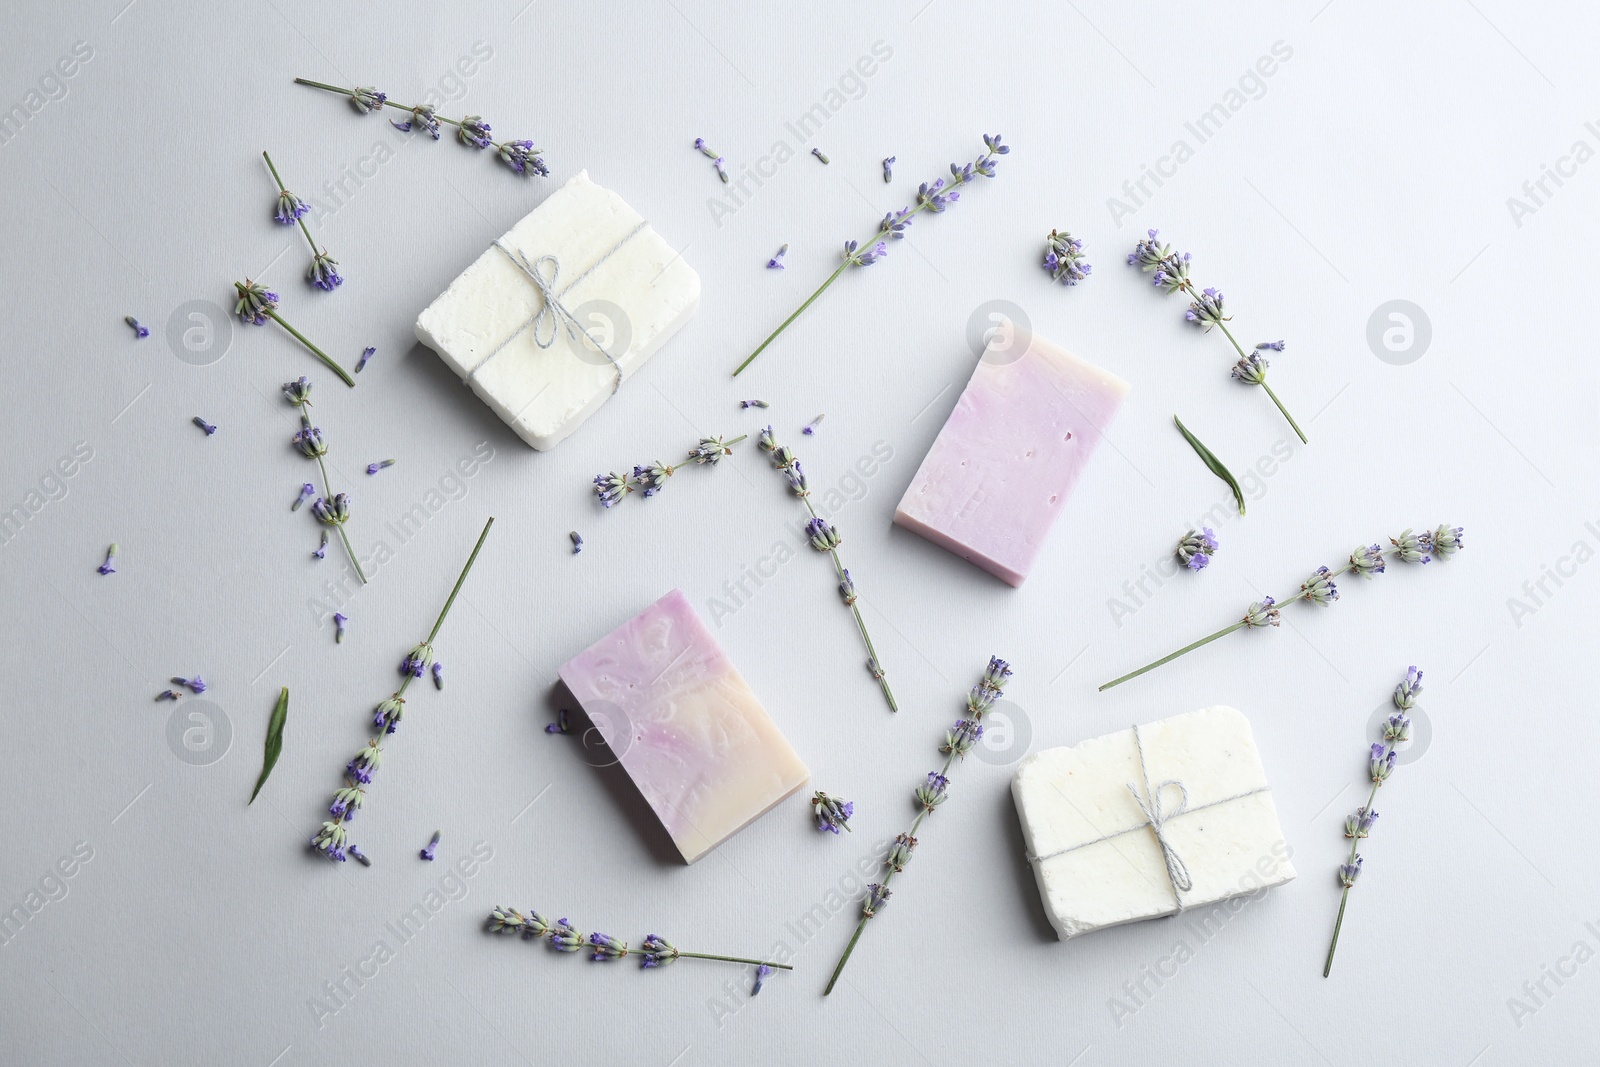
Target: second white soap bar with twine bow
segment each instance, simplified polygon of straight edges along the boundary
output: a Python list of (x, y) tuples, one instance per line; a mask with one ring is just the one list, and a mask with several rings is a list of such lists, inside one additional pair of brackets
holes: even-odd
[(1022, 762), (1011, 784), (1027, 850), (1050, 921), (1062, 940), (1112, 926), (1164, 916), (1256, 893), (1296, 876), (1249, 723), (1241, 711), (1225, 706), (1214, 706), (1064, 747), (1035, 752)]
[(465, 269), (418, 317), (414, 332), (527, 443), (539, 451), (552, 448), (591, 416), (699, 309), (700, 279), (677, 252), (617, 194), (593, 183), (583, 171), (553, 193)]

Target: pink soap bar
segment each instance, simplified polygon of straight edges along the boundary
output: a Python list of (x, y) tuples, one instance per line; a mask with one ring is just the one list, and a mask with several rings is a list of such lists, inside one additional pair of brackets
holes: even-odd
[(959, 400), (898, 505), (894, 521), (1017, 587), (1024, 581), (1099, 440), (1129, 391), (1128, 383), (1044, 340), (1006, 326), (996, 331)]
[(690, 864), (803, 786), (810, 774), (681, 591), (675, 589), (559, 668), (561, 677), (672, 838), (685, 861)]

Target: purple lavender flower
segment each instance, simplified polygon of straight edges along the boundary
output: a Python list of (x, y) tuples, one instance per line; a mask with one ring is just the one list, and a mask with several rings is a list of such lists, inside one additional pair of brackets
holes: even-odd
[(316, 834), (310, 841), (311, 847), (321, 852), (330, 860), (340, 862), (347, 861), (346, 850), (348, 842), (348, 832), (340, 822), (324, 821)]
[(1146, 237), (1137, 242), (1134, 251), (1128, 255), (1128, 265), (1137, 265), (1146, 273), (1156, 269), (1171, 253), (1170, 246), (1159, 243), (1157, 229), (1149, 229)]
[(342, 643), (347, 628), (348, 616), (340, 612), (335, 612), (333, 618), (336, 628), (335, 637), (336, 643)]
[(555, 925), (550, 928), (549, 939), (551, 946), (560, 952), (577, 952), (582, 950), (584, 942), (583, 935), (572, 926), (564, 916)]
[(1397, 753), (1382, 743), (1373, 743), (1370, 750), (1369, 767), (1371, 779), (1374, 783), (1381, 785), (1391, 774), (1395, 764)]
[(1219, 546), (1212, 529), (1206, 526), (1198, 535), (1192, 527), (1178, 543), (1176, 550), (1176, 554), (1182, 564), (1189, 569), (1197, 572), (1208, 566), (1212, 556), (1217, 552)]
[(752, 997), (757, 995), (762, 991), (765, 981), (772, 973), (772, 968), (768, 965), (763, 963), (756, 967), (753, 987), (750, 994)]
[(1441, 525), (1432, 534), (1431, 540), (1434, 557), (1447, 559), (1461, 549), (1464, 545), (1463, 536), (1465, 530), (1461, 526), (1452, 527)]
[(1282, 340), (1259, 343), (1254, 347), (1256, 351), (1267, 350), (1282, 353), (1286, 347), (1286, 342)]
[(915, 199), (918, 206), (936, 214), (945, 211), (948, 205), (959, 199), (959, 194), (942, 192), (945, 186), (945, 180), (941, 178), (931, 183), (921, 183)]
[(374, 725), (388, 734), (394, 733), (403, 717), (405, 701), (403, 697), (396, 695), (385, 699), (376, 706), (374, 717)]
[(286, 189), (282, 189), (278, 196), (275, 211), (273, 217), (280, 225), (292, 225), (310, 211), (310, 205)]
[(670, 964), (679, 957), (679, 952), (671, 943), (658, 935), (650, 934), (644, 940), (640, 954), (642, 968), (655, 968)]
[(175, 701), (181, 699), (181, 694), (171, 688), (164, 690), (155, 697), (156, 701), (170, 700)]
[(350, 499), (347, 494), (337, 493), (331, 499), (319, 498), (311, 505), (312, 514), (323, 524), (333, 526), (341, 526), (348, 520), (350, 513)]
[(1342, 863), (1338, 869), (1338, 876), (1340, 884), (1345, 888), (1352, 887), (1360, 873), (1364, 861), (1362, 857), (1357, 855), (1353, 863)]
[(1365, 807), (1361, 807), (1353, 814), (1347, 818), (1345, 826), (1345, 837), (1352, 839), (1369, 837), (1371, 829), (1378, 817), (1378, 812), (1370, 811)]
[(701, 465), (715, 465), (724, 457), (732, 454), (732, 448), (719, 437), (706, 437), (701, 439), (698, 445), (688, 453), (688, 458)]
[(518, 174), (548, 176), (549, 169), (540, 156), (541, 149), (535, 148), (532, 141), (527, 139), (503, 142), (499, 147), (500, 158)]
[(1305, 599), (1324, 605), (1330, 604), (1339, 598), (1338, 590), (1327, 567), (1321, 565), (1301, 586)]
[(104, 576), (116, 573), (117, 569), (113, 563), (119, 547), (117, 543), (112, 543), (108, 548), (103, 563), (97, 567), (97, 571), (100, 575)]
[(1368, 546), (1358, 546), (1349, 557), (1351, 568), (1363, 577), (1369, 579), (1375, 574), (1384, 573), (1386, 568), (1385, 555), (1379, 543)]
[(643, 496), (647, 498), (656, 495), (665, 484), (667, 478), (674, 473), (675, 468), (656, 461), (650, 464), (635, 466), (632, 472), (633, 479), (641, 490)]
[(391, 125), (403, 132), (411, 132), (415, 126), (420, 126), (435, 140), (439, 140), (441, 136), (441, 125), (435, 114), (435, 109), (428, 105), (418, 105), (412, 109), (410, 117), (404, 121), (391, 120)]
[(1169, 293), (1183, 289), (1188, 283), (1190, 257), (1188, 253), (1175, 253), (1163, 259), (1153, 274), (1151, 283)]
[(366, 469), (368, 475), (375, 475), (379, 470), (387, 468), (394, 465), (395, 459), (386, 459), (384, 460), (370, 463)]
[(424, 848), (420, 850), (419, 854), (422, 859), (430, 862), (434, 861), (436, 850), (441, 840), (441, 832), (435, 831), (432, 835), (430, 841)]
[(197, 675), (192, 678), (174, 677), (170, 681), (175, 685), (182, 686), (188, 688), (196, 695), (203, 693), (207, 690), (208, 686), (200, 676)]
[(819, 414), (802, 428), (802, 434), (808, 436), (814, 436), (818, 426), (825, 417), (825, 414)]
[(1013, 673), (1008, 662), (998, 657), (991, 656), (980, 683), (981, 687), (996, 693), (1002, 690)]
[(345, 772), (347, 776), (358, 784), (365, 785), (370, 783), (381, 762), (381, 751), (375, 740), (370, 742), (348, 763)]
[(239, 298), (236, 304), (235, 313), (242, 322), (258, 326), (266, 324), (279, 303), (279, 295), (248, 279), (237, 287)]
[(344, 281), (337, 269), (337, 262), (325, 250), (315, 252), (312, 263), (307, 273), (307, 278), (314, 287), (330, 293)]
[(1397, 711), (1389, 716), (1385, 721), (1383, 728), (1383, 737), (1386, 744), (1397, 747), (1410, 741), (1412, 736), (1412, 722), (1402, 711)]
[(847, 568), (842, 568), (842, 578), (838, 586), (839, 592), (845, 606), (852, 606), (858, 598), (857, 592)]
[(306, 424), (292, 437), (292, 443), (303, 454), (309, 458), (315, 458), (327, 455), (327, 445), (319, 428)]
[(908, 863), (917, 844), (917, 839), (907, 833), (901, 833), (896, 836), (895, 840), (885, 861), (887, 867), (896, 873), (901, 872)]
[(984, 730), (982, 724), (973, 719), (961, 719), (954, 724), (953, 728), (947, 731), (945, 742), (940, 747), (940, 752), (946, 754), (963, 758), (982, 737)]
[(545, 726), (545, 732), (552, 734), (564, 734), (569, 732), (568, 719), (569, 714), (568, 709), (559, 709), (557, 719)]
[(411, 648), (404, 658), (400, 666), (400, 672), (404, 675), (409, 675), (414, 678), (421, 678), (428, 670), (431, 665), (433, 657), (433, 650), (431, 645), (426, 642), (421, 642)]
[(1053, 281), (1072, 287), (1092, 273), (1092, 266), (1083, 260), (1083, 243), (1068, 232), (1052, 230), (1047, 240), (1047, 250), (1043, 264), (1045, 268), (1051, 275)]
[(1270, 364), (1266, 358), (1260, 355), (1259, 351), (1255, 351), (1245, 356), (1240, 358), (1232, 368), (1231, 375), (1234, 379), (1246, 384), (1259, 385), (1264, 383)]
[[(315, 486), (309, 482), (303, 484), (296, 500), (291, 506), (291, 511), (298, 511), (315, 493)], [(296, 447), (300, 447), (300, 443), (298, 434), (295, 439)], [(315, 453), (308, 453), (308, 455), (315, 455)]]
[(193, 424), (202, 429), (207, 436), (215, 435), (217, 428), (214, 424), (208, 423), (202, 416), (195, 416), (192, 420)]
[(929, 772), (926, 783), (918, 786), (915, 792), (915, 798), (925, 811), (930, 813), (946, 799), (948, 783), (947, 777), (937, 772)]
[(576, 531), (569, 531), (569, 538), (572, 545), (572, 550), (573, 554), (578, 554), (582, 552), (584, 545), (584, 538)]
[(896, 157), (892, 156), (882, 159), (882, 165), (884, 182), (888, 183), (892, 182), (892, 167), (896, 161)]
[(295, 380), (284, 383), (281, 388), (286, 398), (291, 405), (302, 408), (311, 404), (310, 399), (312, 384), (306, 376), (301, 376)]
[(1391, 543), (1396, 547), (1398, 557), (1401, 561), (1411, 563), (1426, 563), (1430, 561), (1433, 549), (1432, 535), (1426, 532), (1416, 536), (1411, 529), (1407, 528), (1397, 538), (1391, 538)]
[(444, 687), (443, 668), (442, 661), (435, 660), (431, 668), (431, 672), (434, 685), (436, 689), (442, 691)]
[(492, 146), (491, 126), (478, 115), (469, 115), (462, 119), (457, 130), (457, 138), (461, 144), (482, 150)]
[(132, 314), (125, 317), (125, 323), (134, 330), (137, 339), (143, 339), (148, 337), (150, 333), (149, 328), (140, 323)]
[(1406, 678), (1398, 684), (1393, 696), (1393, 702), (1398, 709), (1409, 710), (1414, 707), (1416, 695), (1422, 691), (1422, 682), (1423, 672), (1413, 665), (1408, 668)]
[(867, 896), (863, 905), (863, 916), (869, 918), (873, 916), (884, 907), (892, 894), (890, 890), (878, 883), (872, 883), (867, 888)]
[(363, 351), (355, 368), (355, 373), (360, 373), (367, 364), (370, 359), (376, 352), (376, 348), (372, 346), (368, 346)]
[(1185, 314), (1187, 319), (1206, 330), (1232, 318), (1224, 313), (1224, 294), (1218, 289), (1209, 287), (1204, 289), (1200, 295), (1196, 297)]
[(819, 148), (814, 147), (810, 150), (812, 155), (825, 165), (829, 164), (830, 160), (828, 158)]
[(783, 472), (789, 483), (790, 487), (797, 497), (805, 498), (810, 495), (807, 480), (799, 460), (795, 459)]
[(1250, 605), (1243, 620), (1248, 628), (1260, 628), (1268, 626), (1279, 626), (1281, 622), (1280, 611), (1273, 597), (1267, 596), (1261, 600)]
[(352, 821), (362, 805), (365, 793), (359, 786), (345, 785), (335, 791), (333, 800), (328, 809), (334, 818), (345, 822)]
[(832, 551), (838, 548), (843, 541), (838, 532), (827, 520), (819, 518), (813, 518), (806, 524), (806, 530), (812, 546), (819, 551)]
[(598, 962), (606, 962), (622, 958), (629, 954), (629, 949), (626, 943), (600, 932), (594, 932), (589, 935), (588, 942), (591, 948), (590, 960)]
[(858, 251), (858, 243), (852, 240), (845, 243), (843, 258), (852, 265), (863, 266), (871, 265), (887, 255), (887, 244), (881, 240), (868, 251)]
[(900, 240), (905, 238), (905, 231), (911, 226), (913, 221), (911, 208), (907, 207), (895, 212), (886, 213), (879, 227), (879, 234), (885, 236), (892, 240)]
[(387, 101), (387, 94), (368, 86), (358, 86), (351, 91), (350, 96), (353, 107), (360, 113), (364, 114), (382, 109)]
[(818, 830), (838, 835), (841, 829), (849, 831), (848, 821), (853, 814), (854, 807), (853, 803), (827, 794), (820, 790), (813, 793), (812, 804)]
[(313, 558), (320, 560), (325, 559), (326, 554), (326, 550), (330, 542), (328, 531), (324, 530), (321, 533), (321, 537), (318, 549), (313, 552)]
[(785, 265), (782, 261), (788, 250), (789, 245), (785, 242), (771, 259), (769, 259), (766, 265), (768, 269), (785, 269)]
[(613, 472), (597, 476), (593, 480), (596, 493), (602, 506), (609, 509), (633, 489), (626, 476)]

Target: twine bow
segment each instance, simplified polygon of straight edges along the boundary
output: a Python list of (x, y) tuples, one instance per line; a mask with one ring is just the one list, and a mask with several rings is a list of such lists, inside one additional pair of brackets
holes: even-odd
[(619, 388), (623, 376), (618, 358), (596, 340), (563, 302), (565, 296), (648, 225), (648, 221), (641, 221), (572, 281), (558, 288), (561, 272), (561, 260), (553, 254), (543, 254), (530, 262), (526, 254), (497, 239), (494, 244), (532, 283), (542, 298), (540, 308), (498, 345), (465, 376), (468, 381), (525, 331), (531, 328), (533, 341), (539, 349), (550, 349), (563, 326), (570, 340), (576, 341), (580, 335), (605, 357), (616, 372), (613, 393)]

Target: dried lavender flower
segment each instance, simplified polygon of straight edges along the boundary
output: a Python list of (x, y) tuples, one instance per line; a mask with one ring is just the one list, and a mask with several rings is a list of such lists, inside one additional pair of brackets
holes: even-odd
[(818, 830), (838, 835), (841, 829), (851, 831), (847, 821), (852, 817), (854, 808), (853, 802), (845, 801), (819, 790), (815, 792), (811, 802)]
[(115, 567), (114, 563), (119, 547), (118, 543), (111, 543), (106, 552), (104, 562), (97, 567), (97, 573), (104, 576), (116, 573), (117, 568)]
[(856, 946), (869, 920), (881, 911), (890, 896), (889, 883), (907, 864), (917, 844), (916, 833), (925, 819), (947, 798), (948, 775), (954, 764), (981, 734), (982, 717), (998, 697), (1013, 673), (1008, 661), (992, 656), (979, 681), (966, 698), (969, 718), (957, 723), (955, 731), (946, 733), (945, 744), (939, 749), (946, 754), (942, 769), (928, 773), (926, 781), (917, 787), (914, 795), (919, 809), (908, 831), (897, 836), (885, 860), (886, 871), (881, 882), (869, 885), (857, 926), (824, 991), (825, 996), (832, 990)]
[(368, 346), (363, 351), (355, 368), (355, 373), (360, 373), (367, 364), (371, 357), (375, 354), (376, 350), (375, 346)]
[(479, 115), (467, 115), (457, 125), (457, 139), (463, 145), (481, 150), (491, 147), (494, 143), (491, 136), (491, 126)]
[(435, 660), (431, 668), (431, 673), (435, 689), (441, 691), (444, 689), (443, 666), (441, 661)]
[(150, 333), (149, 328), (140, 323), (138, 319), (131, 315), (124, 316), (125, 323), (134, 331), (137, 339), (143, 339), (148, 337)]
[(1372, 807), (1378, 790), (1392, 775), (1395, 768), (1398, 747), (1409, 741), (1411, 736), (1411, 723), (1405, 712), (1415, 706), (1415, 695), (1421, 691), (1421, 671), (1410, 665), (1403, 681), (1396, 688), (1392, 698), (1398, 710), (1387, 719), (1382, 729), (1382, 740), (1371, 744), (1368, 761), (1371, 784), (1366, 802), (1346, 819), (1344, 833), (1352, 842), (1348, 859), (1338, 867), (1337, 876), (1342, 889), (1338, 913), (1325, 963), (1324, 977), (1329, 976), (1351, 888), (1361, 872), (1364, 861), (1358, 850), (1361, 841), (1369, 837), (1379, 815)]
[(441, 840), (441, 832), (435, 831), (432, 835), (428, 844), (419, 852), (420, 858), (426, 861), (434, 861), (437, 848)]
[(540, 156), (542, 150), (534, 147), (533, 141), (524, 139), (504, 142), (499, 145), (500, 157), (517, 174), (528, 175), (548, 176), (549, 169)]
[(1083, 243), (1066, 231), (1053, 230), (1047, 238), (1043, 266), (1051, 275), (1052, 281), (1069, 286), (1073, 286), (1085, 279), (1092, 271), (1092, 266), (1083, 260)]
[(369, 476), (376, 474), (379, 470), (387, 468), (394, 465), (395, 459), (385, 459), (385, 460), (374, 462), (369, 464), (366, 469)]
[(278, 294), (251, 280), (234, 283), (238, 299), (235, 306), (235, 313), (243, 323), (260, 326), (270, 320), (276, 322), (298, 342), (315, 356), (349, 386), (353, 387), (355, 383), (353, 378), (329, 356), (286, 321), (277, 311), (280, 301)]
[(776, 253), (768, 260), (766, 265), (768, 269), (785, 269), (785, 265), (782, 261), (788, 250), (789, 245), (785, 242)]
[(545, 726), (545, 732), (552, 734), (564, 734), (569, 732), (568, 718), (569, 714), (568, 709), (559, 709), (557, 719)]
[[(309, 205), (287, 189), (268, 153), (263, 151), (263, 156), (278, 190), (274, 219), (282, 225), (298, 225), (313, 255), (307, 277), (314, 287), (330, 292), (343, 281), (337, 270), (337, 262), (314, 241), (303, 219), (310, 209)], [(373, 95), (373, 108), (382, 106), (385, 97), (380, 93)]]
[[(315, 495), (315, 487), (313, 483), (306, 482), (302, 486), (300, 492), (296, 500), (291, 504), (291, 511), (298, 511), (311, 497)], [(297, 438), (296, 443), (297, 448), (299, 443)]]
[(892, 170), (893, 166), (896, 161), (896, 157), (891, 156), (883, 159), (882, 163), (884, 183), (888, 183), (892, 182)]
[(806, 508), (810, 516), (805, 531), (814, 549), (828, 553), (834, 565), (841, 595), (852, 614), (868, 654), (869, 671), (878, 683), (891, 710), (899, 710), (865, 625), (857, 600), (855, 586), (843, 564), (838, 551), (841, 539), (837, 530), (817, 513), (807, 491), (803, 471), (797, 475), (799, 461), (788, 447), (779, 444), (770, 425), (758, 434), (757, 445), (767, 454), (775, 469), (782, 473)]
[(573, 554), (579, 554), (583, 550), (584, 544), (584, 538), (576, 531), (569, 531), (569, 538), (571, 542)]
[(171, 680), (172, 684), (185, 687), (189, 689), (195, 694), (200, 694), (205, 692), (208, 687), (201, 677), (197, 675), (192, 678), (174, 677)]
[(348, 616), (340, 612), (334, 612), (333, 619), (336, 627), (335, 636), (336, 643), (342, 643), (347, 629)]
[[(1409, 529), (1390, 541), (1394, 548), (1374, 556), (1364, 546), (1336, 571), (1321, 566), (1303, 582), (1298, 591), (1279, 602), (1267, 597), (1251, 605), (1241, 619), (1166, 656), (1100, 686), (1103, 691), (1137, 677), (1239, 629), (1253, 629), (1279, 625), (1279, 609), (1300, 599), (1326, 605), (1338, 599), (1339, 593), (1334, 580), (1344, 574), (1357, 570), (1367, 576), (1383, 573), (1387, 559), (1397, 559), (1403, 562), (1427, 563), (1433, 535), (1413, 535)], [(1461, 544), (1462, 530), (1458, 527), (1439, 527), (1451, 531), (1457, 546)]]
[(958, 187), (966, 185), (979, 176), (993, 178), (996, 173), (997, 156), (1009, 153), (1010, 148), (1001, 143), (1000, 135), (984, 135), (985, 153), (966, 165), (952, 164), (950, 181), (941, 178), (921, 185), (914, 205), (886, 214), (872, 238), (877, 242), (868, 252), (859, 252), (857, 241), (847, 241), (842, 261), (832, 274), (733, 371), (735, 377), (753, 362), (782, 332), (850, 267), (871, 265), (887, 253), (886, 240), (902, 239), (914, 216), (921, 212), (940, 213), (959, 200)]
[(812, 155), (825, 165), (830, 163), (829, 157), (822, 153), (820, 149), (814, 147), (810, 150)]
[(387, 95), (372, 87), (358, 86), (350, 91), (350, 98), (353, 106), (359, 113), (364, 114), (376, 111), (387, 103)]
[(1178, 543), (1176, 550), (1177, 557), (1184, 566), (1193, 571), (1202, 570), (1208, 565), (1212, 556), (1216, 554), (1219, 546), (1212, 529), (1206, 526), (1199, 534), (1191, 528)]

